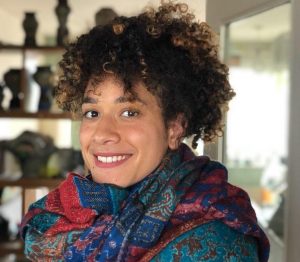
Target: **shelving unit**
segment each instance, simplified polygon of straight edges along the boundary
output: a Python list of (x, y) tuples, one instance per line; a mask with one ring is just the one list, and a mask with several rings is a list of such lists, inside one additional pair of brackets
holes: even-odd
[(42, 112), (42, 111), (36, 113), (32, 113), (19, 111), (13, 111), (1, 112), (0, 110), (0, 118), (19, 118), (38, 119), (69, 119), (71, 118), (71, 114), (65, 112), (59, 113), (45, 112), (47, 111)]
[(51, 178), (20, 178), (22, 179), (14, 180), (1, 180), (0, 178), (0, 188), (9, 187), (20, 187), (22, 190), (22, 214), (23, 214), (27, 211), (28, 207), (32, 202), (36, 200), (35, 197), (33, 190), (38, 188), (45, 187), (51, 190), (58, 186), (63, 180), (64, 179), (56, 178), (57, 179)]
[[(28, 47), (16, 45), (0, 45), (0, 59), (4, 58), (8, 60), (10, 56), (14, 57), (18, 57), (17, 61), (14, 65), (10, 60), (6, 68), (2, 63), (0, 70), (0, 79), (4, 80), (2, 75), (7, 71), (13, 67), (17, 68), (21, 70), (20, 90), (20, 108), (12, 110), (0, 111), (0, 121), (4, 121), (6, 123), (19, 123), (18, 128), (20, 129), (21, 122), (26, 124), (20, 131), (25, 131), (27, 127), (30, 127), (30, 123), (26, 125), (27, 119), (31, 121), (37, 121), (38, 131), (50, 135), (54, 138), (60, 133), (55, 126), (59, 124), (60, 120), (64, 120), (71, 121), (71, 116), (69, 113), (65, 113), (58, 111), (39, 111), (34, 113), (26, 111), (25, 102), (26, 97), (28, 94), (28, 75), (34, 73), (34, 67), (47, 65), (51, 66), (55, 73), (55, 68), (64, 51), (64, 47), (54, 46), (42, 46)], [(16, 180), (2, 180), (0, 175), (0, 188), (9, 187), (21, 187), (22, 205), (22, 215), (25, 213), (31, 203), (36, 200), (36, 189), (45, 187), (51, 190), (58, 186), (62, 181), (64, 179), (42, 178), (23, 178)], [(19, 240), (7, 242), (0, 242), (0, 258), (8, 254), (15, 254), (17, 257), (24, 258), (23, 251), (23, 243)], [(71, 130), (64, 130), (64, 133), (69, 133), (69, 137), (71, 137)], [(0, 140), (3, 140), (3, 139), (0, 132)], [(49, 125), (48, 120), (51, 120)], [(7, 140), (6, 136), (4, 140)]]
[(1, 257), (11, 254), (13, 254), (20, 258), (24, 259), (24, 254), (23, 250), (24, 250), (23, 244), (21, 240), (13, 240), (15, 241), (4, 242), (0, 243), (0, 262), (1, 260), (2, 262)]
[[(26, 96), (29, 89), (28, 82), (28, 74), (32, 74), (33, 68), (34, 66), (32, 62), (35, 61), (36, 67), (42, 65), (56, 65), (60, 59), (65, 49), (59, 46), (33, 46), (35, 47), (28, 46), (10, 45), (6, 45), (0, 44), (0, 55), (9, 55), (18, 54), (21, 58), (18, 64), (20, 65), (14, 67), (21, 70), (21, 74), (20, 93), (22, 94), (20, 97), (20, 111), (26, 111), (24, 100)], [(9, 67), (6, 69), (10, 69)]]
[(36, 178), (31, 178), (25, 179), (27, 178), (20, 178), (22, 179), (14, 180), (8, 180), (0, 179), (0, 188), (2, 188), (6, 186), (13, 186), (20, 187), (24, 189), (37, 188), (42, 187), (46, 187), (50, 189), (52, 189), (58, 186), (63, 180), (64, 179), (56, 178), (42, 178), (34, 179)]
[[(31, 202), (35, 200), (34, 198), (34, 194), (33, 190), (42, 187), (46, 187), (51, 190), (57, 187), (64, 179), (43, 178), (33, 179), (28, 179), (22, 178), (17, 180), (0, 180), (0, 188), (8, 187), (20, 187), (22, 190), (22, 214), (24, 214), (28, 208)], [(23, 242), (20, 240), (13, 240), (15, 241), (0, 242), (0, 261), (3, 256), (10, 254), (14, 254), (18, 257), (23, 258), (24, 257), (23, 252)]]

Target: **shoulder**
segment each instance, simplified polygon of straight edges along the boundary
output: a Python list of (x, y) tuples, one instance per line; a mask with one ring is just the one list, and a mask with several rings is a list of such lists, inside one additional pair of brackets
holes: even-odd
[(202, 175), (200, 176), (204, 179), (208, 177), (214, 176), (215, 177), (219, 177), (219, 179), (226, 180), (227, 182), (228, 176), (228, 172), (226, 167), (220, 162), (211, 159), (207, 156), (195, 156), (194, 158), (189, 161), (186, 161), (187, 165), (191, 165), (196, 172), (196, 170)]
[(181, 235), (167, 245), (159, 254), (154, 257), (152, 261), (241, 261), (250, 262), (258, 261), (257, 249), (257, 245), (256, 241), (253, 237), (245, 235), (236, 231), (223, 223), (217, 220), (201, 225)]

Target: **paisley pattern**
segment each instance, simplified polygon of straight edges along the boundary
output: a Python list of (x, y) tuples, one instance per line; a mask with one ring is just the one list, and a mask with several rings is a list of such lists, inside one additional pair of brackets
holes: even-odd
[(247, 262), (259, 262), (257, 254), (257, 241), (252, 237), (244, 235), (232, 229), (219, 221), (213, 221), (202, 225), (181, 235), (169, 244), (158, 254), (151, 260), (152, 262), (171, 261), (177, 261), (194, 262), (198, 261), (213, 262), (236, 262), (240, 261)]
[(28, 258), (35, 261), (149, 261), (157, 256), (168, 244), (187, 232), (192, 231), (208, 222), (218, 220), (230, 228), (234, 229), (240, 234), (250, 236), (258, 241), (258, 253), (260, 261), (267, 261), (269, 252), (269, 243), (264, 233), (259, 227), (248, 196), (244, 191), (227, 183), (227, 172), (224, 166), (204, 156), (196, 157), (186, 145), (182, 144), (177, 151), (168, 152), (161, 164), (156, 170), (142, 181), (131, 187), (124, 189), (105, 184), (94, 183), (91, 179), (72, 174), (56, 189), (43, 198), (32, 205), (22, 221), (21, 233), (25, 241), (25, 252)]

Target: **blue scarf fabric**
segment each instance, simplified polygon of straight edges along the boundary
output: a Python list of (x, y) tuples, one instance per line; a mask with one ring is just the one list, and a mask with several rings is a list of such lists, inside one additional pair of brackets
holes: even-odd
[(196, 157), (184, 143), (177, 151), (168, 153), (160, 165), (153, 173), (137, 184), (126, 189), (104, 184), (98, 184), (87, 178), (71, 174), (62, 185), (31, 206), (22, 223), (22, 235), (25, 239), (26, 245), (26, 251), (29, 258), (43, 257), (45, 261), (55, 260), (72, 261), (149, 261), (149, 255), (153, 249), (159, 250), (158, 246), (161, 240), (171, 232), (175, 232), (179, 228), (187, 228), (186, 223), (194, 227), (212, 220), (218, 220), (244, 234), (253, 236), (258, 239), (260, 261), (268, 261), (269, 244), (265, 235), (258, 225), (247, 194), (242, 190), (227, 183), (227, 171), (221, 164), (210, 160), (206, 157)]

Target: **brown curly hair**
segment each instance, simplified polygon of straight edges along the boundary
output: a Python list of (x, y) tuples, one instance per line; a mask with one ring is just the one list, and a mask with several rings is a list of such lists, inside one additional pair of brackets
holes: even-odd
[(192, 144), (195, 149), (199, 138), (205, 141), (210, 141), (222, 131), (222, 109), (234, 95), (228, 81), (228, 68), (218, 59), (218, 48), (215, 35), (207, 24), (203, 22), (199, 23), (195, 21), (194, 16), (189, 12), (187, 4), (168, 2), (164, 2), (157, 10), (149, 9), (137, 16), (129, 17), (118, 17), (107, 25), (94, 27), (90, 32), (79, 37), (76, 42), (69, 45), (60, 64), (62, 71), (55, 93), (58, 104), (64, 110), (76, 113), (80, 112), (84, 92), (89, 80), (96, 84), (108, 74), (113, 74), (124, 83), (124, 91), (134, 96), (133, 87), (137, 81), (142, 81), (150, 92), (158, 97), (166, 125), (180, 114), (184, 115), (187, 127), (185, 133), (186, 137), (194, 135)]

